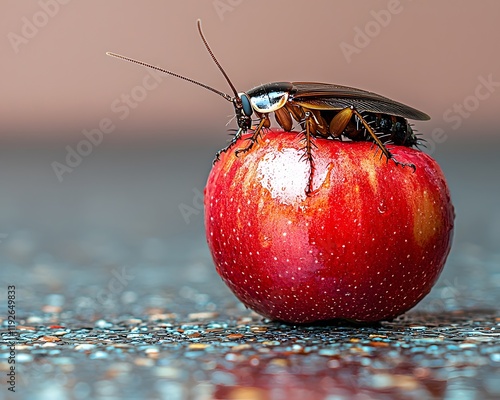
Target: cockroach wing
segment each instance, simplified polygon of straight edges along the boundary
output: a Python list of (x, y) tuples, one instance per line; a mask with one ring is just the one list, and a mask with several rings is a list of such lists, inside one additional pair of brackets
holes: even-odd
[(387, 114), (415, 120), (429, 120), (430, 118), (427, 114), (408, 106), (372, 92), (350, 87), (338, 85), (312, 82), (292, 82), (293, 86), (289, 100), (298, 104), (306, 108), (322, 110), (339, 110), (353, 106), (360, 112), (366, 112)]

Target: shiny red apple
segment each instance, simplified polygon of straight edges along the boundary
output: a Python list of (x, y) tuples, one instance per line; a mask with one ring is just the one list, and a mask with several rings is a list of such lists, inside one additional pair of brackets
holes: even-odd
[(434, 160), (420, 151), (405, 147), (392, 147), (399, 161), (415, 164), (416, 171), (380, 159), (371, 143), (316, 139), (314, 153), (316, 170), (313, 179), (314, 194), (306, 195), (310, 165), (303, 160), (301, 134), (270, 130), (249, 153), (236, 157), (233, 151), (246, 145), (248, 136), (244, 137), (212, 167), (205, 190), (205, 221), (208, 244), (218, 273), (233, 292), (246, 306), (271, 319), (294, 323), (308, 323), (321, 320), (342, 319), (369, 322), (394, 318), (416, 305), (431, 289), (441, 272), (450, 249), (452, 239), (454, 212), (446, 182), (441, 170)]

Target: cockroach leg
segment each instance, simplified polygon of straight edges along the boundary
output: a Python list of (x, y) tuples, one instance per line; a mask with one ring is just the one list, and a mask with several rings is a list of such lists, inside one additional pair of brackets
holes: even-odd
[(238, 129), (236, 133), (233, 137), (229, 143), (226, 147), (222, 149), (217, 152), (213, 161), (213, 164), (220, 160), (220, 156), (222, 153), (226, 153), (237, 141), (241, 136), (243, 131), (240, 127), (240, 129)]
[(394, 156), (382, 142), (365, 119), (355, 108), (351, 106), (350, 108), (355, 116), (359, 119), (369, 134), (382, 152), (381, 156), (384, 155), (388, 161), (392, 159), (395, 164), (404, 167), (408, 167), (412, 168), (415, 173), (416, 169), (415, 164), (399, 162)]
[(278, 124), (282, 127), (284, 131), (289, 132), (292, 130), (292, 116), (289, 110), (286, 109), (286, 107), (278, 108), (275, 112), (275, 118)]
[(315, 144), (313, 142), (312, 134), (314, 131), (313, 129), (315, 125), (312, 119), (313, 117), (310, 111), (306, 111), (304, 118), (305, 129), (303, 130), (305, 142), (305, 147), (303, 148), (306, 152), (302, 155), (301, 159), (305, 159), (308, 163), (310, 168), (307, 187), (306, 190), (306, 195), (308, 196), (314, 193), (313, 188), (313, 178), (315, 169), (312, 151), (313, 145), (315, 148)]
[(264, 126), (269, 120), (266, 118), (262, 118), (259, 123), (257, 127), (250, 138), (248, 139), (250, 142), (245, 148), (239, 149), (235, 151), (235, 155), (238, 157), (240, 153), (246, 153), (251, 150), (251, 149), (256, 142), (259, 135), (261, 131)]
[(405, 163), (398, 161), (393, 155), (392, 157), (392, 161), (397, 165), (404, 167), (408, 167), (412, 169), (415, 174), (416, 171), (416, 166), (414, 164), (410, 163)]
[(346, 128), (350, 122), (354, 111), (350, 108), (345, 108), (337, 113), (332, 119), (329, 125), (329, 132), (332, 137), (337, 138), (341, 138)]

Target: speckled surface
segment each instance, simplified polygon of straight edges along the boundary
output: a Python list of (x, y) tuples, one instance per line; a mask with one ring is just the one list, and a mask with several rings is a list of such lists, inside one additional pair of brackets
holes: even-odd
[[(218, 278), (204, 240), (201, 213), (194, 213), (187, 222), (179, 212), (179, 203), (195, 206), (196, 187), (202, 190), (205, 176), (199, 176), (201, 167), (185, 172), (173, 197), (168, 181), (169, 162), (183, 163), (180, 155), (172, 161), (149, 150), (146, 164), (127, 167), (134, 158), (128, 153), (113, 161), (96, 158), (60, 186), (48, 184), (43, 190), (36, 186), (38, 164), (45, 166), (51, 156), (25, 157), (17, 170), (1, 168), (19, 157), (15, 154), (0, 157), (0, 169), (5, 195), (0, 198), (3, 228), (0, 246), (1, 277), (0, 302), (6, 305), (7, 285), (16, 285), (16, 315), (19, 326), (15, 334), (8, 331), (5, 311), (0, 312), (0, 399), (212, 399), (500, 399), (500, 254), (498, 247), (500, 214), (493, 205), (498, 199), (498, 186), (492, 186), (498, 171), (478, 155), (470, 157), (478, 161), (467, 165), (455, 162), (456, 153), (441, 156), (441, 163), (449, 181), (458, 216), (454, 247), (442, 275), (434, 289), (416, 308), (395, 320), (374, 326), (348, 326), (344, 324), (293, 326), (267, 321), (243, 307)], [(10, 341), (16, 340), (16, 394), (8, 393), (6, 378)], [(212, 152), (203, 151), (208, 166)], [(171, 211), (163, 203), (172, 205)]]
[[(18, 397), (33, 399), (77, 399), (92, 398), (115, 399), (216, 399), (393, 398), (493, 398), (500, 395), (500, 314), (494, 311), (476, 308), (464, 310), (457, 306), (463, 299), (446, 284), (440, 291), (449, 292), (449, 297), (431, 298), (417, 310), (392, 321), (369, 327), (356, 327), (343, 325), (293, 326), (270, 322), (246, 310), (218, 285), (191, 284), (177, 288), (147, 290), (146, 286), (125, 291), (117, 297), (117, 306), (105, 310), (92, 308), (98, 287), (73, 286), (66, 294), (45, 294), (42, 287), (30, 294), (41, 300), (34, 311), (21, 311), (17, 338), (3, 328), (0, 355), (5, 360), (7, 341), (17, 339)], [(7, 398), (4, 382), (0, 398)], [(6, 372), (2, 362), (2, 373)]]

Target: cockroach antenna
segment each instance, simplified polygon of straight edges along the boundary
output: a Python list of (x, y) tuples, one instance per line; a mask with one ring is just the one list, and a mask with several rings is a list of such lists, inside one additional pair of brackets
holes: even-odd
[(202, 31), (201, 23), (201, 19), (198, 19), (197, 22), (198, 31), (203, 42), (206, 48), (212, 59), (219, 69), (225, 78), (232, 90), (235, 96), (235, 98), (239, 98), (238, 93), (236, 89), (227, 74), (218, 61), (211, 49)]
[(126, 61), (147, 67), (189, 82), (209, 90), (221, 96), (230, 102), (234, 102), (234, 99), (239, 99), (238, 93), (236, 89), (227, 74), (218, 61), (210, 47), (202, 31), (201, 23), (201, 19), (197, 19), (197, 23), (198, 31), (205, 46), (212, 59), (219, 69), (228, 83), (235, 96), (234, 98), (227, 94), (200, 82), (157, 66), (119, 54), (112, 52), (106, 52), (107, 55), (113, 57)]
[(141, 61), (112, 52), (106, 52), (106, 55), (120, 59), (126, 61), (147, 67), (161, 72), (184, 80), (209, 90), (221, 96), (230, 102), (232, 102), (232, 97), (229, 95), (207, 85), (192, 79), (162, 68), (146, 62)]

